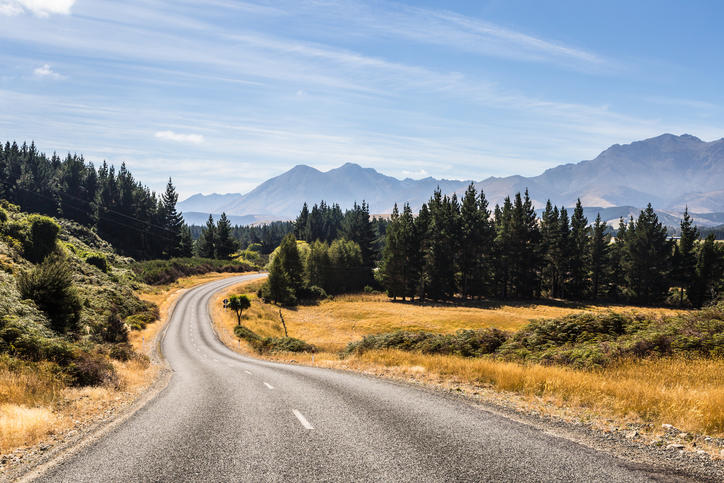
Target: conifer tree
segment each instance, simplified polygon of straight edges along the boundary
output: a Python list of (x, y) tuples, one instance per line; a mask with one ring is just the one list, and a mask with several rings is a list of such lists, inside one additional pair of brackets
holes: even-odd
[(415, 296), (420, 283), (421, 271), (422, 267), (420, 249), (420, 242), (414, 217), (409, 204), (405, 203), (401, 217), (400, 215), (399, 223), (402, 242), (403, 262), (403, 280), (404, 286), (403, 299), (406, 294), (413, 300)]
[(569, 271), (570, 279), (567, 291), (567, 297), (575, 299), (582, 299), (588, 291), (588, 275), (590, 262), (589, 255), (589, 249), (590, 239), (589, 234), (588, 221), (584, 215), (583, 208), (580, 199), (578, 199), (571, 220), (569, 262)]
[(308, 236), (307, 229), (307, 225), (309, 216), (309, 212), (308, 207), (306, 202), (304, 202), (302, 209), (300, 213), (296, 219), (294, 223), (294, 233), (297, 239), (302, 240), (309, 242), (314, 241)]
[(218, 259), (229, 259), (236, 249), (236, 243), (234, 239), (231, 235), (231, 225), (225, 213), (222, 213), (217, 223), (215, 244), (214, 249), (215, 257)]
[(610, 247), (610, 236), (606, 232), (606, 224), (602, 221), (599, 212), (592, 227), (592, 235), (590, 245), (590, 259), (591, 285), (591, 295), (594, 300), (598, 298), (601, 292), (601, 288), (606, 282), (608, 270)]
[(482, 257), (483, 228), (481, 218), (481, 214), (478, 208), (477, 190), (471, 182), (463, 196), (460, 210), (461, 252), (459, 261), (461, 276), (461, 294), (464, 299), (473, 294), (475, 283), (480, 281), (479, 270)]
[(206, 224), (197, 243), (197, 248), (198, 256), (205, 258), (214, 258), (216, 253), (216, 226), (212, 216), (210, 214)]
[(354, 242), (358, 244), (361, 251), (363, 263), (367, 270), (365, 277), (368, 283), (372, 281), (372, 275), (375, 264), (376, 255), (375, 248), (375, 235), (369, 212), (369, 206), (363, 201), (361, 205), (354, 203), (353, 208), (345, 213), (341, 233), (342, 237)]
[(406, 280), (404, 279), (405, 263), (405, 254), (404, 234), (400, 219), (399, 211), (396, 203), (391, 214), (390, 222), (386, 230), (385, 243), (380, 267), (381, 281), (387, 292), (388, 296), (395, 300), (398, 296), (405, 297), (406, 293)]
[(170, 177), (163, 195), (162, 194), (160, 212), (163, 224), (162, 226), (166, 233), (164, 237), (166, 241), (166, 245), (163, 252), (166, 257), (172, 257), (179, 256), (181, 249), (181, 243), (182, 231), (184, 224), (183, 215), (176, 210), (176, 204), (178, 200), (178, 195)]
[(724, 251), (717, 247), (713, 233), (708, 235), (698, 250), (696, 274), (690, 295), (690, 300), (695, 307), (700, 307), (709, 300), (714, 300), (724, 283)]
[(679, 285), (680, 289), (680, 297), (679, 304), (683, 306), (683, 300), (684, 290), (690, 291), (695, 281), (697, 265), (696, 245), (700, 238), (699, 232), (688, 212), (687, 206), (680, 224), (680, 237), (674, 261), (676, 281)]
[(428, 253), (430, 248), (429, 233), (431, 216), (427, 204), (423, 203), (417, 217), (414, 221), (415, 233), (416, 253), (413, 254), (415, 259), (414, 265), (419, 268), (419, 273), (417, 286), (416, 290), (418, 298), (422, 300), (427, 296), (429, 284), (430, 276), (429, 268), (426, 262)]
[(193, 257), (194, 245), (190, 228), (185, 224), (182, 229), (178, 257)]
[(666, 297), (669, 287), (669, 278), (671, 268), (672, 244), (668, 239), (666, 228), (662, 225), (652, 207), (649, 203), (647, 208), (641, 211), (636, 223), (630, 223), (626, 237), (624, 267), (627, 286), (637, 301), (648, 304), (662, 302)]

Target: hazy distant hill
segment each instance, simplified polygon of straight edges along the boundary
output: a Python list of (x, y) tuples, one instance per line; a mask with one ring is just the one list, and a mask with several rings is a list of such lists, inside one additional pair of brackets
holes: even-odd
[(691, 135), (678, 136), (666, 134), (660, 136), (626, 145), (613, 145), (592, 160), (563, 165), (547, 170), (539, 176), (528, 178), (517, 176), (502, 178), (488, 178), (476, 184), (484, 189), (489, 199), (498, 201), (508, 194), (523, 190), (527, 187), (539, 207), (549, 198), (558, 204), (572, 206), (579, 196), (585, 206), (611, 207), (628, 205), (641, 207), (650, 202), (658, 209), (681, 211), (688, 204), (690, 211), (703, 213), (712, 212), (724, 212), (724, 139), (706, 143)]
[(303, 202), (314, 203), (323, 200), (340, 204), (343, 209), (351, 207), (355, 201), (360, 203), (364, 200), (369, 204), (373, 213), (389, 213), (395, 202), (401, 204), (408, 201), (412, 206), (418, 207), (428, 200), (434, 189), (438, 186), (446, 193), (452, 192), (468, 185), (469, 181), (427, 179), (417, 180), (408, 179), (400, 180), (382, 174), (371, 168), (364, 168), (354, 163), (348, 163), (338, 168), (323, 172), (309, 166), (299, 165), (283, 174), (268, 180), (247, 194), (205, 195), (195, 195), (178, 204), (181, 210), (211, 213), (222, 213), (241, 215), (274, 215), (281, 218), (291, 218), (297, 215)]
[[(503, 178), (491, 177), (475, 183), (484, 190), (491, 205), (502, 202), (505, 196), (528, 189), (538, 208), (542, 208), (548, 198), (558, 205), (573, 206), (579, 196), (585, 206), (607, 208), (604, 219), (611, 220), (634, 213), (651, 201), (668, 224), (676, 224), (680, 213), (687, 203), (691, 212), (698, 213), (695, 220), (702, 225), (722, 224), (724, 208), (724, 139), (706, 142), (687, 134), (679, 136), (665, 134), (657, 137), (624, 145), (612, 145), (593, 160), (556, 166), (535, 177), (512, 176)], [(438, 185), (444, 193), (462, 193), (470, 181), (438, 180), (433, 178), (400, 180), (352, 163), (324, 172), (308, 166), (300, 165), (263, 183), (247, 194), (230, 194), (194, 195), (178, 205), (184, 212), (215, 213), (242, 216), (254, 215), (256, 220), (295, 218), (303, 202), (314, 203), (323, 199), (348, 208), (356, 201), (367, 200), (373, 213), (389, 213), (395, 203), (409, 202), (415, 210), (427, 200)]]

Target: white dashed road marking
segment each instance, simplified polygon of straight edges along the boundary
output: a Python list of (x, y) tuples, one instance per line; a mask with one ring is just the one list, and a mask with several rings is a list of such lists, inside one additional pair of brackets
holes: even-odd
[(305, 429), (310, 430), (314, 429), (313, 427), (307, 420), (298, 410), (294, 409), (293, 410), (294, 414), (300, 422)]
[(272, 389), (274, 389), (274, 387), (268, 383), (266, 382), (264, 382), (264, 384), (267, 388), (271, 390)]

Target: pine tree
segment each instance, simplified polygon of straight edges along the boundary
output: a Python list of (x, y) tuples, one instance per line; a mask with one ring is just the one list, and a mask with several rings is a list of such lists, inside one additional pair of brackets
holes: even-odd
[(692, 303), (696, 307), (700, 307), (709, 300), (714, 300), (722, 285), (724, 285), (724, 251), (717, 247), (713, 232), (700, 245), (697, 258), (696, 274), (692, 288), (689, 297)]
[(183, 215), (176, 210), (176, 204), (178, 200), (178, 195), (172, 182), (170, 177), (165, 192), (162, 196), (160, 212), (162, 220), (162, 228), (166, 232), (164, 237), (166, 242), (163, 252), (166, 257), (172, 257), (179, 256), (181, 249), (181, 243), (182, 231), (184, 224)]
[(403, 208), (403, 212), (399, 219), (404, 264), (403, 265), (403, 280), (404, 286), (403, 299), (406, 294), (412, 300), (415, 296), (420, 283), (421, 271), (422, 267), (420, 249), (420, 242), (415, 221), (410, 205), (406, 203)]
[(590, 246), (590, 267), (592, 287), (591, 288), (591, 294), (593, 299), (597, 299), (601, 292), (601, 287), (606, 283), (609, 265), (610, 237), (606, 232), (607, 225), (602, 221), (599, 213), (597, 216), (592, 228), (592, 234)]
[(212, 216), (210, 214), (206, 224), (197, 243), (197, 248), (198, 256), (205, 258), (214, 258), (216, 253), (216, 226)]
[(415, 258), (414, 265), (419, 268), (418, 282), (416, 291), (419, 299), (421, 300), (425, 298), (428, 292), (430, 275), (426, 261), (430, 246), (429, 235), (431, 216), (427, 204), (423, 203), (417, 217), (414, 221), (415, 233), (415, 242), (418, 250), (413, 254)]
[(222, 213), (217, 223), (215, 245), (214, 249), (215, 257), (218, 259), (229, 259), (236, 249), (236, 242), (231, 235), (231, 225), (225, 213)]
[(679, 304), (683, 306), (683, 300), (684, 290), (690, 291), (695, 281), (697, 265), (696, 246), (700, 238), (699, 232), (688, 212), (687, 206), (680, 224), (680, 228), (681, 234), (674, 259), (676, 281), (679, 285), (680, 289), (680, 297)]
[(374, 270), (377, 255), (375, 251), (375, 235), (369, 212), (369, 207), (364, 200), (360, 206), (355, 202), (353, 208), (345, 213), (341, 231), (341, 236), (358, 244), (361, 250), (363, 263), (366, 268), (366, 283), (372, 282), (373, 276), (373, 268)]
[(308, 237), (307, 228), (307, 223), (309, 216), (309, 212), (308, 207), (306, 202), (304, 202), (302, 209), (300, 213), (294, 223), (294, 233), (297, 239), (309, 242), (313, 241)]
[(641, 212), (635, 224), (630, 224), (627, 230), (624, 258), (625, 279), (628, 288), (638, 302), (649, 304), (662, 302), (668, 293), (672, 253), (672, 245), (668, 238), (667, 230), (660, 222), (650, 203), (649, 203), (647, 208)]
[(184, 224), (182, 229), (178, 257), (192, 257), (194, 249), (194, 244), (190, 228)]
[(513, 234), (512, 219), (513, 207), (510, 197), (506, 197), (503, 204), (502, 208), (496, 205), (495, 212), (496, 237), (495, 240), (495, 258), (496, 262), (495, 275), (498, 295), (503, 298), (507, 298), (510, 294), (511, 290), (511, 274), (513, 267), (513, 260), (515, 256), (513, 245)]
[(589, 284), (588, 275), (590, 263), (589, 254), (590, 239), (589, 234), (588, 221), (583, 213), (583, 208), (580, 199), (578, 199), (571, 220), (570, 242), (571, 246), (569, 258), (569, 265), (570, 279), (567, 292), (567, 297), (579, 300), (583, 298), (588, 290)]
[(549, 199), (541, 218), (541, 256), (542, 260), (541, 279), (542, 288), (546, 291), (549, 296), (554, 296), (558, 286), (559, 272), (557, 253), (559, 245), (559, 213), (557, 207), (554, 208)]
[(390, 222), (386, 230), (385, 242), (380, 269), (381, 281), (387, 292), (388, 296), (395, 300), (398, 296), (405, 297), (406, 293), (406, 281), (404, 275), (406, 262), (405, 257), (404, 235), (401, 223), (397, 204), (395, 204), (391, 215)]
[(559, 212), (558, 235), (557, 244), (554, 257), (556, 261), (557, 271), (557, 284), (553, 292), (554, 297), (563, 298), (567, 296), (567, 289), (570, 279), (570, 262), (571, 246), (570, 227), (568, 213), (566, 208), (562, 206)]
[(480, 213), (478, 207), (477, 192), (473, 183), (470, 183), (463, 197), (460, 212), (461, 250), (459, 262), (461, 275), (461, 294), (464, 299), (473, 294), (474, 290), (473, 285), (481, 279), (478, 273), (482, 256), (482, 246), (483, 228)]

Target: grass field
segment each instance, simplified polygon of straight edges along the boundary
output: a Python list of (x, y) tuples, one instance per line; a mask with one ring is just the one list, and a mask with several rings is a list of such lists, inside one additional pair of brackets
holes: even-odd
[[(665, 422), (688, 431), (724, 437), (724, 360), (668, 358), (624, 361), (604, 369), (582, 370), (567, 367), (506, 362), (485, 358), (465, 358), (460, 356), (423, 354), (396, 350), (377, 350), (341, 359), (338, 352), (350, 342), (366, 335), (403, 329), (447, 333), (463, 328), (494, 327), (514, 331), (534, 319), (551, 318), (583, 311), (634, 311), (651, 315), (674, 314), (676, 310), (627, 306), (547, 304), (488, 304), (477, 306), (460, 306), (441, 304), (422, 305), (389, 301), (382, 295), (362, 294), (341, 297), (315, 305), (282, 310), (290, 335), (315, 345), (322, 351), (316, 354), (278, 354), (270, 356), (275, 359), (369, 372), (384, 376), (418, 380), (447, 387), (461, 388), (472, 393), (489, 390), (513, 395), (526, 404), (574, 413), (578, 419), (599, 420), (603, 426), (614, 420), (621, 424), (631, 423), (648, 424), (655, 429)], [(237, 320), (232, 313), (221, 308), (221, 299), (233, 293), (249, 293), (253, 306), (245, 313), (242, 323), (262, 336), (283, 336), (278, 307), (260, 303), (255, 294), (259, 281), (234, 287), (219, 294), (213, 303), (212, 312), (223, 339), (237, 350), (250, 351), (249, 347), (232, 335)]]

